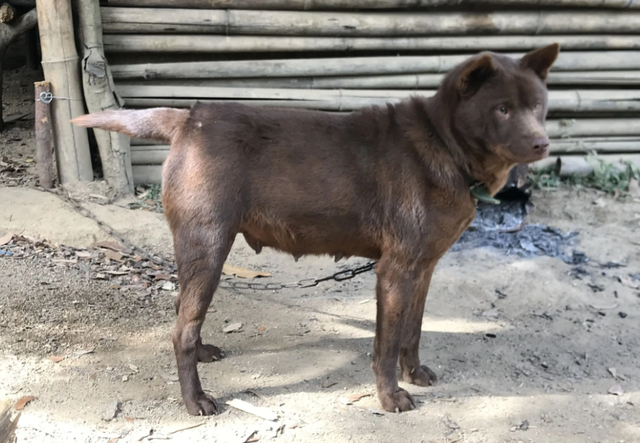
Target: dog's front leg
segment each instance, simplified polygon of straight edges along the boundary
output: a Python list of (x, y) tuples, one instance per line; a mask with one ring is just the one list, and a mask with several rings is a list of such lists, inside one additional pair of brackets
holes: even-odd
[(383, 408), (390, 412), (408, 411), (414, 409), (415, 405), (411, 396), (408, 392), (398, 386), (396, 371), (405, 321), (415, 289), (415, 272), (406, 270), (396, 262), (393, 257), (383, 255), (376, 267), (377, 279), (376, 293), (377, 297), (377, 308), (376, 331), (374, 346), (374, 354), (372, 368), (376, 376), (377, 390), (379, 399)]
[(429, 386), (437, 381), (437, 377), (435, 373), (425, 365), (420, 365), (419, 350), (419, 343), (422, 331), (421, 327), (427, 295), (436, 261), (432, 261), (424, 270), (419, 281), (412, 299), (410, 307), (408, 311), (401, 341), (400, 354), (400, 364), (404, 381), (410, 383), (420, 386)]

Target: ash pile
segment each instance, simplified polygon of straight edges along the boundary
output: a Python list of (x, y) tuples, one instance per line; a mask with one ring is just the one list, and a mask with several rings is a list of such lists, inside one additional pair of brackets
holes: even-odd
[(511, 187), (500, 192), (496, 197), (501, 201), (501, 205), (495, 205), (479, 202), (475, 220), (451, 249), (457, 251), (483, 247), (493, 248), (501, 251), (507, 255), (514, 255), (527, 258), (539, 256), (548, 256), (558, 258), (569, 264), (579, 264), (587, 261), (585, 254), (575, 249), (578, 238), (578, 232), (572, 231), (564, 232), (559, 229), (542, 224), (527, 224), (526, 218), (532, 206), (529, 190), (515, 187)]

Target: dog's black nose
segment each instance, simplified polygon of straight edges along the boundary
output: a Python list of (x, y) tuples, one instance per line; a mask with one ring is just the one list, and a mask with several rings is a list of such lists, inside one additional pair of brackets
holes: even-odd
[(542, 151), (546, 150), (549, 146), (549, 138), (547, 137), (538, 137), (532, 140), (532, 148), (536, 151)]

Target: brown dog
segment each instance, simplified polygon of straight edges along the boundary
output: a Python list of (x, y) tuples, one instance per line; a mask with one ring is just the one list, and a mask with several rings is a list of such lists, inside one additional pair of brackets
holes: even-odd
[(406, 411), (415, 407), (412, 397), (397, 385), (396, 368), (399, 359), (403, 380), (423, 387), (432, 384), (437, 376), (419, 361), (419, 343), (426, 296), (435, 264), (474, 219), (477, 185), (492, 195), (502, 188), (513, 165), (532, 162), (547, 156), (549, 142), (543, 127), (547, 111), (547, 92), (544, 82), (560, 48), (554, 44), (532, 52), (518, 60), (494, 53), (482, 53), (461, 64), (448, 74), (433, 98), (413, 97), (393, 106), (367, 108), (348, 114), (249, 107), (237, 104), (196, 104), (190, 110), (166, 109), (107, 111), (74, 119), (75, 124), (121, 132), (135, 138), (152, 138), (173, 144), (163, 170), (162, 199), (173, 236), (181, 290), (176, 300), (177, 320), (173, 338), (184, 402), (190, 414), (214, 414), (220, 411), (214, 399), (203, 392), (197, 371), (197, 361), (211, 361), (221, 350), (201, 343), (200, 330), (221, 274), (222, 266), (238, 232), (257, 253), (266, 245), (297, 256), (307, 254), (368, 257), (377, 260), (377, 321), (372, 368), (375, 373), (379, 400), (386, 411)]

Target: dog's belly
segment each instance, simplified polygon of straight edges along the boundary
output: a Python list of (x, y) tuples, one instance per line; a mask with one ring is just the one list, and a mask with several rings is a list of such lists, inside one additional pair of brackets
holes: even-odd
[(308, 255), (334, 255), (339, 257), (358, 256), (374, 259), (379, 258), (381, 253), (377, 241), (367, 229), (363, 230), (351, 223), (344, 223), (340, 220), (321, 223), (301, 224), (275, 223), (271, 224), (263, 223), (246, 224), (241, 231), (250, 247), (259, 253), (263, 247), (268, 247), (297, 256)]

